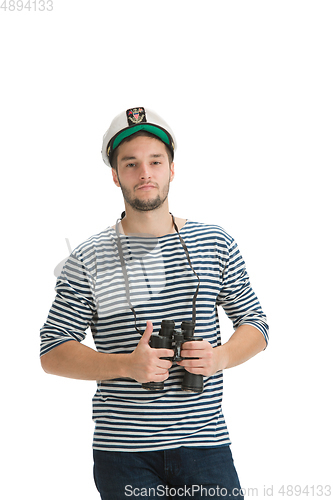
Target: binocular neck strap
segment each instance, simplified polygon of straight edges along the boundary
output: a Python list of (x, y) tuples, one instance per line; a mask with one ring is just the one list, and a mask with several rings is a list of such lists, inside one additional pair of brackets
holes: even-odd
[(119, 226), (119, 220), (117, 220), (115, 228), (117, 237), (116, 240), (122, 271), (124, 279), (125, 285), (126, 298), (130, 308), (134, 316), (135, 322), (135, 328), (138, 333), (142, 335), (143, 335), (144, 331), (139, 329), (137, 326), (137, 318), (136, 313), (134, 307), (131, 302), (130, 295), (130, 289), (127, 271), (123, 253), (122, 248), (122, 244), (120, 239)]
[[(124, 217), (125, 213), (122, 213), (121, 219), (116, 222), (115, 228), (117, 237), (116, 242), (119, 256), (124, 279), (125, 285), (126, 298), (130, 309), (134, 315), (135, 323), (135, 328), (138, 333), (142, 335), (145, 332), (137, 327), (137, 318), (136, 313), (134, 307), (131, 302), (130, 295), (130, 288), (126, 265), (124, 258), (120, 236), (119, 228), (119, 224), (120, 220)], [(191, 261), (188, 249), (182, 237), (179, 232), (174, 216), (170, 213), (173, 223), (175, 229), (178, 235), (188, 261), (190, 267), (194, 274), (197, 278), (198, 284), (192, 300), (192, 322), (195, 328), (196, 320), (196, 300), (198, 295), (200, 284), (200, 279), (193, 267)]]
[(196, 319), (196, 300), (198, 295), (200, 284), (200, 279), (198, 275), (194, 269), (192, 265), (188, 249), (179, 231), (176, 223), (173, 214), (169, 214), (171, 215), (174, 227), (178, 235), (188, 261), (190, 267), (196, 277), (198, 281), (198, 284), (192, 300), (192, 322), (195, 329)]

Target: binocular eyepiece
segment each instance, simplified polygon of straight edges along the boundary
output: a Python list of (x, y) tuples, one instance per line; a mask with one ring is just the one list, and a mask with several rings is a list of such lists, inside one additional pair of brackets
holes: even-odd
[[(200, 341), (204, 339), (200, 338), (196, 338), (193, 336), (194, 332), (194, 326), (192, 322), (187, 321), (183, 321), (181, 325), (181, 330), (175, 330), (175, 323), (171, 320), (163, 320), (158, 334), (152, 334), (149, 343), (152, 348), (162, 348), (173, 349), (174, 353), (173, 358), (160, 358), (163, 359), (167, 359), (171, 361), (180, 361), (184, 359), (197, 359), (195, 358), (183, 358), (180, 354), (183, 343), (190, 341)], [(181, 387), (183, 391), (196, 392), (201, 393), (203, 390), (203, 376), (189, 373), (185, 369)], [(141, 384), (143, 388), (148, 390), (155, 391), (164, 389), (164, 382), (150, 382)]]

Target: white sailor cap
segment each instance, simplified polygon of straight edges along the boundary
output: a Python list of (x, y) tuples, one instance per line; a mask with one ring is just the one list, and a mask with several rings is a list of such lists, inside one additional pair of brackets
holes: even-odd
[(168, 124), (155, 112), (146, 108), (140, 107), (135, 108), (131, 108), (121, 113), (114, 118), (109, 128), (103, 137), (102, 152), (103, 159), (107, 166), (111, 166), (110, 160), (113, 152), (123, 140), (141, 130), (146, 131), (154, 135), (163, 142), (164, 142), (171, 152), (173, 157), (176, 146), (175, 136)]

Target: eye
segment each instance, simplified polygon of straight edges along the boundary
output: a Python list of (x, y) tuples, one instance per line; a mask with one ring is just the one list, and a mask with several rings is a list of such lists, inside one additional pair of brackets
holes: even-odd
[(126, 164), (126, 167), (132, 168), (135, 167), (135, 163), (130, 163)]

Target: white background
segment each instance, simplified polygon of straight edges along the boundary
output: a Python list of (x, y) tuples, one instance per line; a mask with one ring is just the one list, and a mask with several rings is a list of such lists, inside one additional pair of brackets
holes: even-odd
[[(92, 438), (91, 401), (96, 383), (68, 380), (44, 374), (39, 363), (39, 330), (45, 320), (54, 295), (54, 267), (68, 254), (65, 238), (74, 246), (113, 223), (123, 209), (122, 198), (100, 156), (102, 137), (114, 115), (131, 106), (145, 106), (156, 110), (169, 122), (177, 137), (176, 176), (170, 192), (170, 208), (176, 216), (221, 225), (236, 239), (247, 264), (251, 280), (269, 320), (271, 340), (268, 350), (243, 365), (225, 372), (224, 411), (233, 443), (232, 450), (243, 488), (257, 488), (259, 499), (272, 485), (275, 499), (281, 485), (332, 485), (332, 352), (332, 211), (331, 194), (333, 95), (332, 51), (333, 43), (333, 10), (332, 1), (250, 1), (174, 1), (53, 0), (53, 12), (0, 11), (1, 72), (0, 147), (2, 180), (2, 245), (1, 438), (2, 464), (1, 497), (7, 500), (22, 498), (50, 500), (98, 500), (92, 476)], [(224, 342), (232, 332), (232, 325), (222, 317)]]

